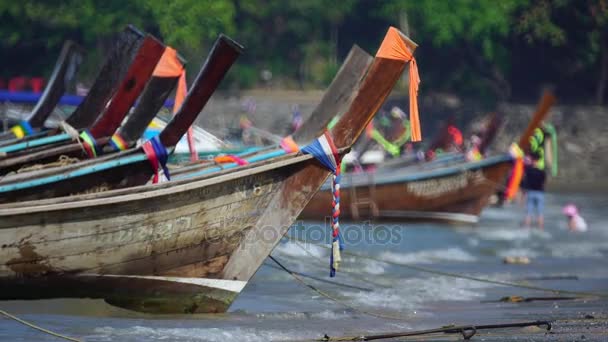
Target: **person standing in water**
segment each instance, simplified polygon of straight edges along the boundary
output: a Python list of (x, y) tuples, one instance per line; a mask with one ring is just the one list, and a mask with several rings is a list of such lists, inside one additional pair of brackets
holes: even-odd
[(525, 227), (531, 227), (533, 218), (536, 218), (537, 224), (539, 229), (544, 229), (544, 190), (546, 178), (543, 161), (538, 153), (532, 153), (526, 166), (525, 171), (525, 179), (527, 192), (526, 207), (526, 214), (524, 222)]
[(570, 231), (575, 232), (583, 232), (587, 231), (587, 224), (585, 220), (581, 217), (577, 208), (574, 204), (567, 204), (562, 210), (563, 214), (567, 217), (568, 221), (568, 227)]

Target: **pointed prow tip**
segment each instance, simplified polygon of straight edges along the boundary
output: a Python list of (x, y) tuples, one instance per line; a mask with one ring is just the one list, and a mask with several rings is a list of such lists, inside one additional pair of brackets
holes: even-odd
[(397, 59), (407, 61), (411, 60), (414, 52), (418, 46), (417, 44), (397, 28), (391, 26), (388, 30), (376, 54), (376, 57), (392, 59)]
[(226, 35), (222, 33), (220, 33), (217, 39), (218, 41), (222, 41), (230, 45), (231, 46), (240, 53), (244, 52), (245, 47), (241, 44), (235, 40)]

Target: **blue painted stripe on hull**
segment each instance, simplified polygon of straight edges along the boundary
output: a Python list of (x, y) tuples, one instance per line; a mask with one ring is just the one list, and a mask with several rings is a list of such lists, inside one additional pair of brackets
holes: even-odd
[(120, 158), (115, 160), (104, 162), (63, 174), (44, 177), (34, 179), (23, 182), (0, 186), (0, 193), (26, 189), (29, 188), (53, 183), (63, 181), (69, 179), (91, 174), (93, 173), (110, 169), (147, 160), (146, 154), (139, 153), (134, 155)]
[(64, 133), (56, 135), (32, 140), (25, 142), (10, 145), (2, 147), (0, 147), (0, 153), (11, 153), (20, 151), (24, 150), (28, 148), (37, 147), (51, 144), (63, 141), (66, 141), (70, 140), (70, 136)]

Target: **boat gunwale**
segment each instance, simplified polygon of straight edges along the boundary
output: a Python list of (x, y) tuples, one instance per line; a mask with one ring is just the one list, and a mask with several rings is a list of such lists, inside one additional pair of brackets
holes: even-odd
[[(17, 215), (53, 211), (70, 210), (85, 207), (101, 206), (140, 200), (192, 190), (240, 178), (254, 175), (271, 170), (281, 168), (314, 159), (313, 155), (303, 154), (293, 154), (283, 158), (259, 165), (253, 164), (249, 167), (223, 170), (218, 174), (203, 175), (199, 177), (178, 182), (170, 182), (137, 186), (126, 189), (118, 189), (102, 192), (104, 196), (100, 198), (80, 199), (79, 196), (91, 196), (91, 194), (85, 195), (65, 196), (49, 199), (48, 202), (42, 203), (38, 200), (9, 203), (7, 208), (0, 205), (0, 216)], [(113, 192), (124, 192), (128, 193), (114, 196)]]
[[(439, 166), (435, 169), (427, 170), (421, 170), (414, 173), (388, 175), (389, 172), (378, 172), (373, 174), (375, 181), (375, 185), (393, 184), (403, 182), (412, 182), (448, 176), (466, 171), (480, 169), (493, 166), (500, 163), (506, 162), (510, 162), (513, 158), (507, 153), (486, 158), (482, 160), (473, 162), (462, 162), (452, 166)], [(343, 176), (343, 181), (342, 188), (348, 188), (352, 186), (361, 186), (368, 185), (368, 178), (369, 174), (363, 173), (360, 177), (366, 179), (362, 180), (355, 179), (356, 175), (353, 175), (353, 179), (352, 183), (347, 175)], [(327, 190), (325, 185), (320, 191)], [(389, 176), (384, 178), (378, 176)]]

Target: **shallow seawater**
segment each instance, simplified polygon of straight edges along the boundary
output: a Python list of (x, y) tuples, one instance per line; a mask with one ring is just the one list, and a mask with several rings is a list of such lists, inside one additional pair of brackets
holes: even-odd
[[(301, 279), (339, 302), (331, 300), (296, 281), (268, 258), (232, 306), (229, 313), (221, 315), (163, 316), (136, 315), (111, 308), (101, 301), (65, 300), (0, 302), (1, 308), (46, 328), (89, 341), (227, 341), (310, 340), (328, 335), (333, 336), (433, 328), (449, 324), (481, 324), (567, 317), (595, 308), (607, 308), (606, 299), (590, 303), (585, 300), (536, 302), (523, 304), (501, 303), (495, 301), (504, 296), (517, 295), (528, 297), (556, 296), (552, 293), (504, 286), (426, 272), (430, 270), (508, 282), (524, 282), (528, 285), (565, 290), (608, 293), (608, 216), (605, 211), (608, 204), (608, 195), (547, 195), (545, 231), (520, 228), (524, 209), (515, 204), (500, 208), (487, 208), (476, 226), (452, 226), (435, 223), (342, 223), (347, 251), (358, 255), (343, 254), (343, 263), (335, 278), (328, 278), (329, 250), (315, 243), (327, 241), (324, 222), (297, 222), (288, 235), (305, 241), (283, 239), (271, 255), (289, 269), (307, 276)], [(0, 340), (22, 341), (55, 339), (7, 319), (0, 319)], [(590, 227), (587, 233), (570, 233), (560, 212), (566, 202), (576, 202)], [(503, 264), (506, 256), (527, 256), (532, 262), (527, 265)]]

